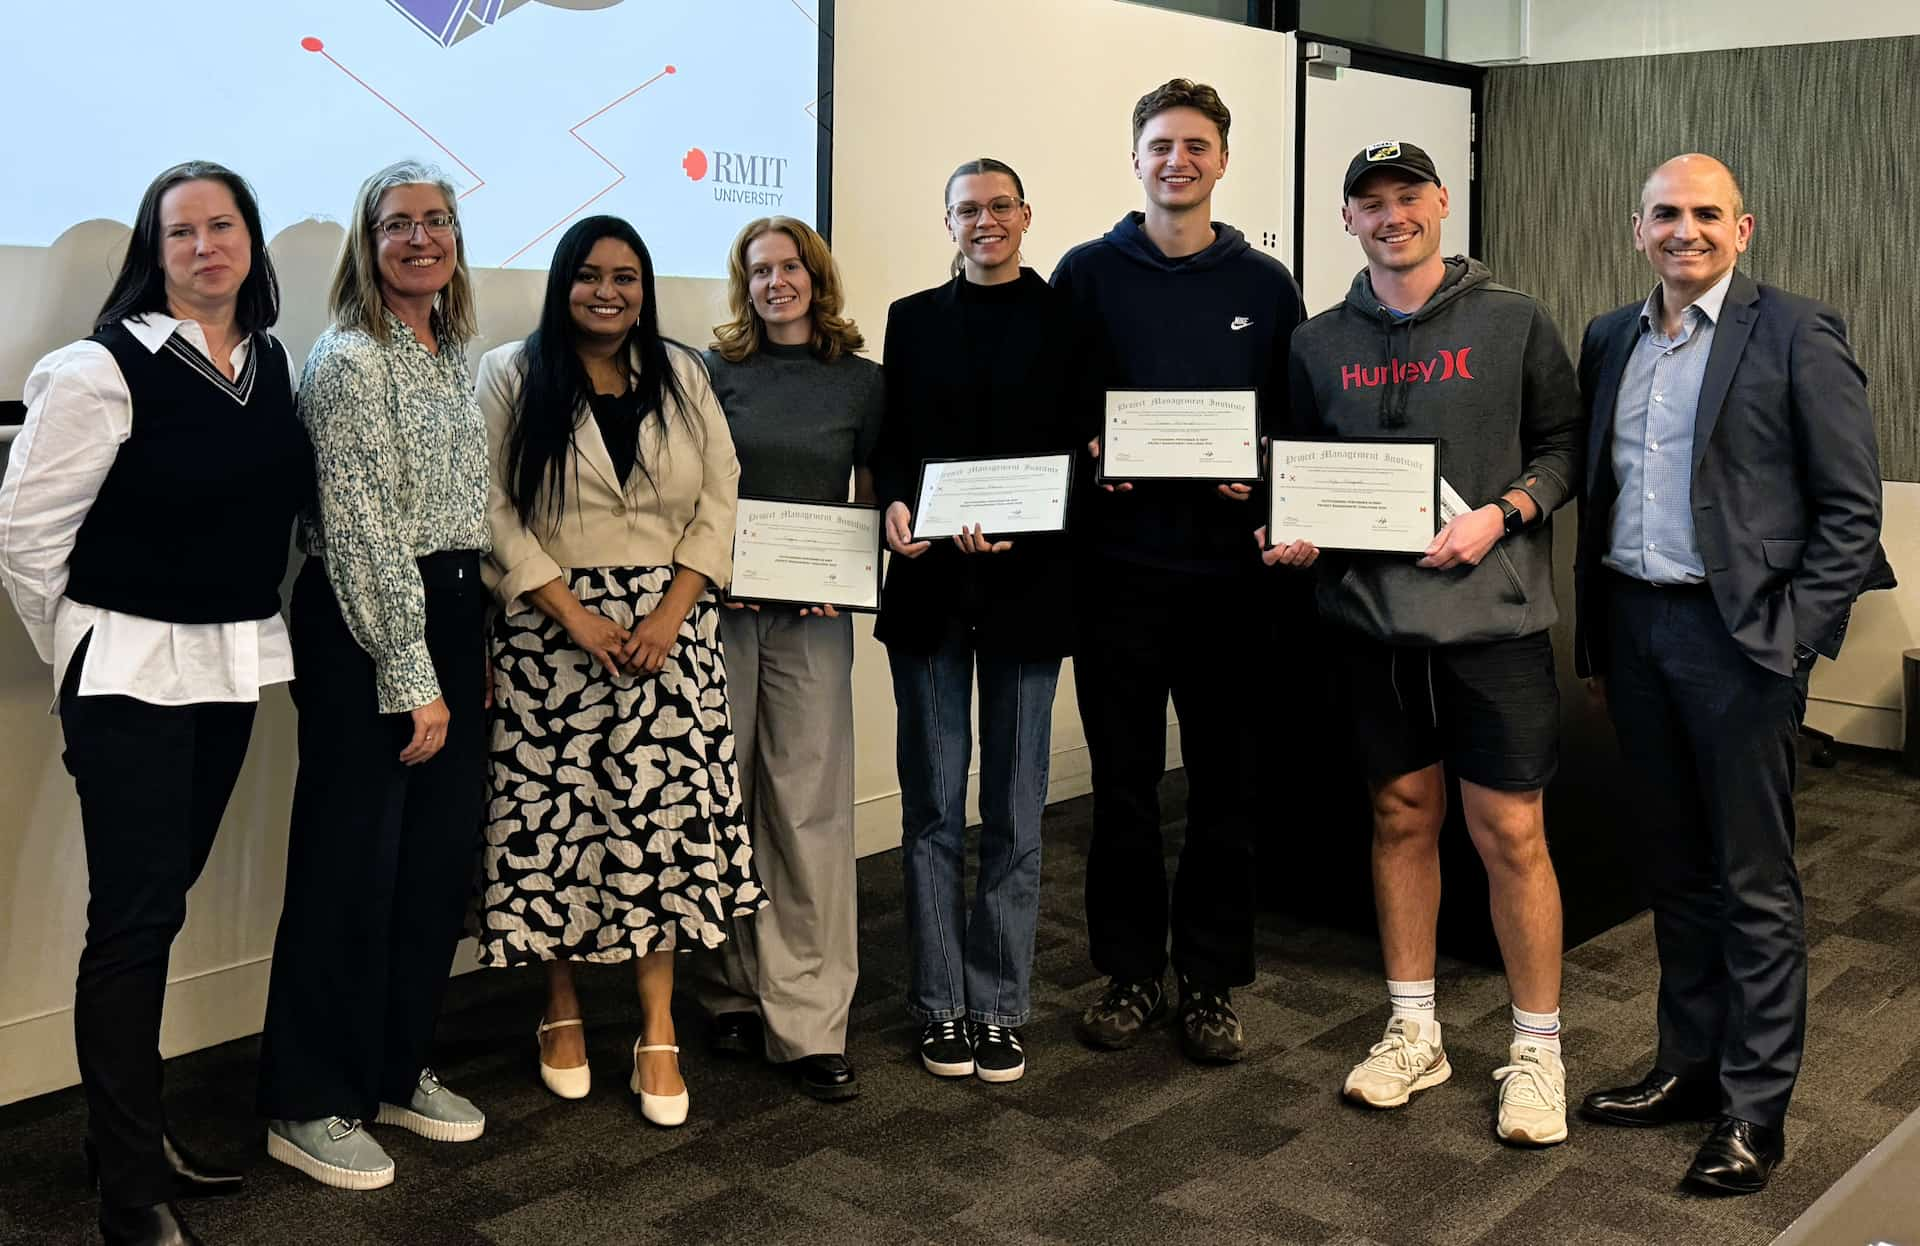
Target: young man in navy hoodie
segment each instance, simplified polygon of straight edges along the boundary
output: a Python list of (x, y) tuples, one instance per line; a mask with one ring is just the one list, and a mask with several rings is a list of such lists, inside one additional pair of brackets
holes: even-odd
[[(1172, 1011), (1163, 981), (1170, 954), (1179, 985), (1180, 1041), (1189, 1058), (1214, 1064), (1242, 1059), (1246, 1043), (1229, 991), (1253, 980), (1255, 738), (1243, 725), (1246, 676), (1256, 660), (1264, 613), (1258, 548), (1249, 538), (1261, 509), (1253, 487), (1186, 482), (1139, 482), (1093, 490), (1078, 517), (1075, 682), (1092, 765), (1095, 822), (1085, 890), (1091, 959), (1111, 981), (1075, 1026), (1080, 1039), (1096, 1048), (1123, 1049)], [(1212, 87), (1175, 78), (1140, 99), (1133, 112), (1133, 165), (1145, 191), (1145, 211), (1131, 212), (1104, 236), (1063, 256), (1052, 282), (1069, 295), (1106, 362), (1104, 387), (1167, 390), (1225, 388), (1257, 390), (1263, 427), (1284, 425), (1288, 339), (1304, 315), (1299, 292), (1285, 266), (1251, 246), (1239, 230), (1211, 219), (1211, 191), (1227, 170), (1230, 114)], [(1158, 785), (1165, 768), (1166, 706), (1170, 694), (1178, 716), (1189, 789), (1185, 839), (1170, 900), (1162, 846)]]
[[(1498, 1070), (1497, 1136), (1520, 1145), (1549, 1145), (1567, 1137), (1558, 1001), (1561, 970), (1561, 902), (1544, 832), (1542, 793), (1557, 763), (1558, 695), (1549, 629), (1556, 619), (1549, 514), (1574, 495), (1582, 408), (1575, 373), (1550, 318), (1532, 298), (1494, 283), (1484, 265), (1439, 250), (1449, 197), (1428, 154), (1412, 144), (1387, 140), (1356, 154), (1344, 178), (1342, 218), (1367, 258), (1343, 302), (1300, 327), (1291, 351), (1292, 415), (1301, 432), (1336, 437), (1438, 438), (1444, 523), (1423, 556), (1330, 553), (1316, 580), (1317, 605), (1336, 638), (1331, 657), (1372, 794), (1374, 883), (1391, 1014), (1383, 1037), (1345, 1079), (1345, 1096), (1375, 1108), (1394, 1108), (1451, 1075), (1434, 1009), (1435, 932), (1441, 885), (1438, 842), (1447, 807), (1446, 771), (1458, 779), (1467, 826), (1488, 874), (1492, 914), (1512, 993), (1511, 1058)], [(1268, 554), (1268, 561), (1304, 566), (1315, 560), (1313, 546), (1298, 541)]]

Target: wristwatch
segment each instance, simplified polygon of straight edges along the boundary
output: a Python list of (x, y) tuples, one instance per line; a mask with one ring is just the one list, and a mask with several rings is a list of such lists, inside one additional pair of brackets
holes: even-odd
[(1504, 516), (1504, 534), (1513, 535), (1521, 531), (1526, 525), (1523, 514), (1517, 506), (1503, 497), (1494, 500)]

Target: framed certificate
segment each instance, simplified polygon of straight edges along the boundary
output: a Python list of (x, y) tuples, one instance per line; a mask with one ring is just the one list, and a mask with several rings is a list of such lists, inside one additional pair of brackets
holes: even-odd
[(914, 498), (912, 536), (917, 540), (949, 536), (976, 526), (993, 539), (1065, 531), (1072, 479), (1071, 453), (1033, 456), (999, 456), (959, 459), (930, 459), (923, 462)]
[(1108, 390), (1098, 477), (1103, 482), (1158, 480), (1255, 481), (1261, 477), (1257, 396), (1254, 390), (1211, 389), (1180, 391)]
[(1423, 553), (1439, 529), (1441, 508), (1438, 444), (1437, 439), (1273, 439), (1268, 450), (1271, 473), (1268, 547), (1304, 539), (1324, 550), (1411, 554)]
[(738, 500), (734, 529), (732, 598), (737, 601), (800, 606), (832, 605), (841, 610), (876, 612), (880, 603), (882, 512), (870, 505), (822, 503), (788, 499), (741, 496)]

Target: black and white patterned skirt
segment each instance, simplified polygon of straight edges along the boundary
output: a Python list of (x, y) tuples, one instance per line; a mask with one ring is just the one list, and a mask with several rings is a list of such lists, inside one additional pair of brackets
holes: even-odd
[[(659, 950), (717, 946), (727, 938), (727, 919), (751, 914), (768, 902), (757, 881), (738, 783), (716, 603), (704, 593), (680, 627), (676, 644), (658, 674), (612, 676), (572, 642), (565, 629), (529, 605), (496, 621), (491, 646), (496, 683), (490, 750), (490, 793), (475, 926), (483, 965), (496, 967), (561, 958), (611, 963)], [(627, 628), (658, 605), (673, 576), (673, 567), (580, 569), (570, 573), (570, 587), (583, 604)]]

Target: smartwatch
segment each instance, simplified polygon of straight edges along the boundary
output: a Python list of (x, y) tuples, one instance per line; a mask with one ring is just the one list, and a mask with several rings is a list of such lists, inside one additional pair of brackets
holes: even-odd
[(1519, 533), (1526, 525), (1523, 514), (1517, 506), (1503, 497), (1494, 500), (1504, 516), (1504, 533), (1509, 536)]

